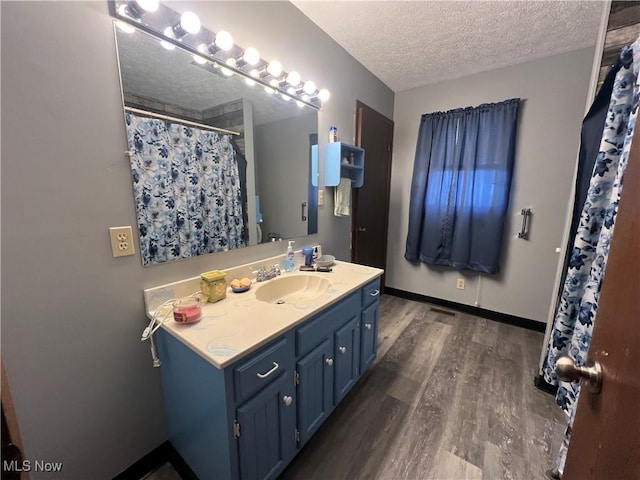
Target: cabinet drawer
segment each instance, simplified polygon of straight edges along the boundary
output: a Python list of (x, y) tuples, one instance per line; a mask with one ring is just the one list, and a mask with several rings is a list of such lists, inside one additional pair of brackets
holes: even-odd
[(287, 368), (293, 357), (287, 338), (282, 338), (253, 356), (234, 369), (234, 392), (236, 402), (241, 402), (269, 384), (280, 376)]
[(296, 355), (299, 356), (305, 353), (317, 345), (326, 338), (331, 338), (334, 331), (360, 312), (360, 292), (357, 291), (319, 315), (301, 327), (296, 330)]
[(380, 295), (380, 279), (379, 277), (374, 280), (362, 288), (362, 309), (369, 305), (378, 300)]

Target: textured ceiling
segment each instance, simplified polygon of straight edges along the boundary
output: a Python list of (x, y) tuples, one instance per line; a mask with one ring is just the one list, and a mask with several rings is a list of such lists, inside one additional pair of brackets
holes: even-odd
[(428, 84), (516, 64), (595, 45), (602, 14), (607, 3), (600, 1), (318, 1), (294, 0), (293, 4), (395, 92)]

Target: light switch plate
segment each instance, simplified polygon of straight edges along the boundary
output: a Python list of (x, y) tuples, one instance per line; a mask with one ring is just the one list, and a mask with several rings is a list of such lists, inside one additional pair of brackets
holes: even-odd
[(134, 255), (135, 254), (132, 235), (132, 226), (123, 226), (121, 227), (110, 227), (109, 230), (113, 257), (118, 257)]
[(317, 192), (318, 196), (318, 206), (320, 206), (324, 205), (324, 191), (323, 189), (319, 189)]

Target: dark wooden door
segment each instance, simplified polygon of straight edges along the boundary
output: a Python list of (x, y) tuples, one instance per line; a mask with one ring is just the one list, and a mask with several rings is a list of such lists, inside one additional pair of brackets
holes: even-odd
[(577, 407), (576, 416), (563, 476), (563, 480), (613, 479), (640, 479), (640, 302), (638, 298), (640, 279), (640, 168), (640, 128), (636, 128), (628, 166), (624, 178), (624, 185), (600, 297), (597, 317), (589, 352), (589, 360), (597, 360), (602, 365), (603, 373), (602, 391), (598, 394), (590, 393), (584, 383)]
[[(387, 242), (392, 152), (394, 122), (359, 101), (356, 106), (356, 144), (365, 150), (365, 160), (364, 183), (362, 187), (353, 190), (352, 247), (352, 262), (384, 269), (386, 265)], [(384, 291), (384, 274), (381, 280), (381, 290)]]

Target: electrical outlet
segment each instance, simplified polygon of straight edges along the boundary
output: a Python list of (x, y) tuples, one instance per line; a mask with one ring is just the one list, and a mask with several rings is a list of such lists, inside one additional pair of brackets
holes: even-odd
[(312, 248), (314, 249), (313, 255), (314, 259), (316, 259), (322, 256), (322, 249), (321, 245), (316, 245)]
[(465, 279), (463, 278), (458, 278), (457, 281), (456, 288), (459, 289), (464, 290), (465, 286)]
[(132, 234), (132, 226), (123, 226), (121, 227), (110, 227), (109, 230), (113, 257), (117, 257), (133, 255), (135, 254)]
[(324, 204), (324, 190), (322, 189), (320, 189), (317, 191), (318, 195), (318, 206), (323, 206)]

